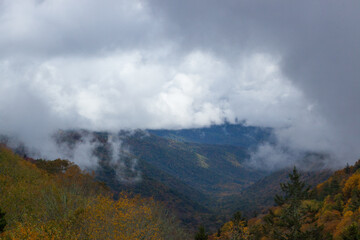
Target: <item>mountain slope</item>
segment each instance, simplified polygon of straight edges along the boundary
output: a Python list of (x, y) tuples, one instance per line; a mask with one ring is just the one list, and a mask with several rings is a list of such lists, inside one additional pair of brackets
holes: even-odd
[[(309, 191), (303, 186), (303, 182), (295, 176), (299, 176), (294, 169), (291, 175), (291, 180), (286, 180), (283, 190), (277, 198), (278, 205), (270, 208), (267, 212), (249, 220), (242, 218), (240, 214), (235, 214), (231, 221), (224, 224), (218, 232), (211, 235), (209, 239), (216, 240), (237, 239), (239, 235), (244, 239), (264, 240), (277, 239), (307, 239), (332, 240), (359, 239), (360, 233), (360, 160), (353, 166), (349, 166), (335, 172), (325, 181), (319, 184)], [(303, 181), (306, 183), (307, 176), (303, 176)]]
[(212, 211), (205, 207), (207, 203), (211, 201), (207, 195), (185, 184), (180, 181), (147, 163), (144, 161), (140, 160), (138, 166), (142, 173), (141, 182), (125, 183), (118, 180), (116, 173), (112, 167), (108, 168), (104, 166), (100, 166), (96, 171), (96, 179), (97, 179), (105, 183), (113, 190), (117, 192), (125, 191), (131, 194), (139, 194), (144, 197), (152, 197), (157, 201), (161, 202), (175, 213), (180, 220), (186, 225), (188, 229), (195, 229), (198, 224), (204, 222), (203, 218), (208, 218), (214, 214)]
[(5, 232), (0, 233), (0, 239), (52, 239), (56, 240), (69, 239), (167, 239), (170, 235), (175, 239), (189, 239), (189, 235), (185, 234), (181, 227), (169, 212), (151, 199), (134, 198), (121, 194), (115, 202), (112, 198), (112, 193), (102, 184), (96, 181), (91, 175), (81, 171), (79, 167), (65, 160), (45, 161), (22, 158), (0, 144), (0, 211), (5, 213)]
[(253, 148), (267, 141), (273, 141), (272, 130), (271, 128), (266, 128), (250, 126), (246, 126), (242, 124), (234, 124), (226, 123), (221, 125), (213, 125), (209, 127), (188, 129), (172, 130), (161, 129), (159, 130), (148, 130), (150, 133), (158, 136), (183, 142), (190, 142), (207, 144), (211, 144), (228, 145), (237, 146), (245, 148)]
[(123, 139), (126, 144), (131, 147), (132, 153), (141, 159), (189, 185), (203, 192), (214, 194), (227, 194), (239, 191), (265, 175), (264, 171), (255, 170), (243, 164), (248, 157), (246, 150), (240, 147), (232, 146), (212, 145), (181, 142), (152, 135), (142, 138), (135, 134)]
[(93, 132), (82, 130), (73, 130), (71, 131), (59, 131), (55, 137), (60, 149), (67, 151), (71, 154), (78, 154), (76, 151), (84, 149), (92, 154), (79, 154), (95, 158), (98, 163), (95, 172), (98, 179), (104, 182), (116, 192), (124, 190), (134, 193), (139, 193), (144, 196), (151, 196), (175, 210), (183, 221), (193, 226), (200, 223), (208, 222), (213, 223), (205, 219), (214, 218), (217, 209), (214, 203), (218, 197), (236, 193), (263, 177), (267, 173), (247, 167), (244, 163), (248, 156), (245, 148), (226, 145), (215, 145), (180, 142), (139, 131), (132, 132), (122, 131), (115, 135), (104, 132)]
[[(233, 212), (240, 211), (244, 213), (244, 215), (249, 217), (267, 210), (270, 207), (274, 205), (274, 195), (281, 193), (280, 183), (287, 182), (289, 177), (288, 178), (288, 174), (292, 169), (282, 169), (284, 170), (277, 171), (263, 178), (252, 185), (245, 189), (239, 194), (235, 194), (227, 198), (224, 198), (222, 202), (222, 206), (226, 211)], [(323, 171), (301, 172), (302, 180), (308, 184), (313, 187), (322, 182), (326, 180), (331, 176), (333, 172), (329, 170), (321, 170)]]

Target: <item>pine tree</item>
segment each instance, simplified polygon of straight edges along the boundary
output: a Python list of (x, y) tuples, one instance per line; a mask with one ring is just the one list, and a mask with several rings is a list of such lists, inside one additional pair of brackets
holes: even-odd
[(5, 214), (0, 208), (0, 233), (3, 232), (5, 227), (7, 223), (5, 219)]
[(345, 172), (346, 174), (350, 174), (351, 172), (351, 170), (349, 164), (347, 163), (345, 168)]
[(315, 225), (311, 231), (304, 232), (300, 229), (304, 223), (309, 223), (308, 220), (313, 215), (309, 209), (302, 206), (302, 200), (308, 199), (309, 195), (309, 187), (304, 182), (300, 180), (300, 175), (295, 166), (293, 170), (289, 175), (289, 182), (280, 184), (282, 190), (284, 194), (284, 196), (276, 195), (274, 200), (277, 205), (282, 207), (279, 214), (275, 214), (272, 210), (265, 219), (271, 239), (291, 240), (314, 239), (323, 239), (316, 236), (321, 236), (322, 228)]
[(198, 230), (198, 231), (195, 236), (195, 240), (206, 240), (208, 239), (208, 235), (206, 234), (204, 226), (200, 226)]
[(354, 188), (352, 192), (351, 200), (349, 206), (349, 207), (351, 211), (355, 211), (359, 208), (360, 204), (360, 191), (356, 188)]
[(234, 224), (240, 224), (238, 223), (243, 222), (247, 224), (246, 220), (243, 216), (241, 211), (237, 211), (237, 212), (233, 214), (233, 216), (231, 220)]
[(309, 188), (305, 183), (300, 180), (300, 175), (297, 170), (295, 166), (294, 166), (292, 174), (290, 172), (289, 177), (289, 182), (285, 183), (280, 183), (281, 189), (284, 192), (284, 196), (276, 195), (274, 200), (277, 205), (280, 206), (286, 203), (288, 203), (292, 205), (297, 206), (301, 204), (301, 200), (307, 199), (309, 194)]

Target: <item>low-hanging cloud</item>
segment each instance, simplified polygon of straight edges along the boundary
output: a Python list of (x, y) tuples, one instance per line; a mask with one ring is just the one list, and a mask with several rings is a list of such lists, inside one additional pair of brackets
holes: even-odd
[(109, 171), (109, 168), (114, 171), (116, 180), (122, 183), (135, 183), (140, 181), (142, 176), (141, 170), (138, 167), (138, 159), (134, 156), (131, 153), (130, 147), (121, 140), (127, 137), (125, 136), (134, 134), (130, 132), (121, 133), (99, 132), (92, 132), (84, 130), (58, 130), (53, 136), (54, 143), (59, 155), (61, 155), (72, 161), (76, 162), (81, 168), (94, 171), (98, 173), (105, 170)]
[[(357, 1), (340, 2), (332, 1), (325, 3), (309, 1), (292, 2), (244, 1), (189, 1), (135, 0), (78, 1), (38, 1), (5, 0), (0, 3), (0, 132), (7, 134), (15, 134), (34, 147), (52, 149), (51, 144), (47, 144), (52, 132), (58, 129), (80, 128), (116, 131), (123, 128), (180, 128), (204, 126), (228, 120), (243, 119), (250, 125), (274, 127), (279, 145), (295, 152), (302, 151), (329, 153), (337, 157), (342, 163), (355, 161), (360, 155), (358, 148), (360, 141), (360, 112), (357, 105), (360, 101), (360, 70), (355, 66), (360, 60), (359, 44), (360, 32), (358, 28), (360, 6)], [(275, 165), (283, 161), (269, 158), (269, 163)]]

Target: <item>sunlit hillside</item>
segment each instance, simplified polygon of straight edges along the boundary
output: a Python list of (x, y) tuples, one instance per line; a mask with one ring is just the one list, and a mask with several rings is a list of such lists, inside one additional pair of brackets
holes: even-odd
[(112, 192), (100, 182), (95, 181), (91, 174), (83, 172), (75, 165), (65, 160), (58, 160), (45, 162), (21, 158), (2, 145), (0, 151), (0, 203), (1, 215), (0, 224), (5, 223), (4, 232), (0, 235), (2, 239), (155, 239), (187, 239), (188, 237), (179, 225), (174, 216), (153, 200), (149, 198), (130, 197), (125, 194), (120, 194), (115, 202)]

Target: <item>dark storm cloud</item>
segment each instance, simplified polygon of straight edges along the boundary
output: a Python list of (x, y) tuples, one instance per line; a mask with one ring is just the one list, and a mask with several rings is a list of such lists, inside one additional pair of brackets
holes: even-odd
[[(295, 86), (299, 87), (320, 113), (324, 116), (343, 143), (352, 145), (352, 152), (360, 144), (360, 65), (360, 40), (359, 15), (360, 1), (220, 1), (164, 1), (158, 0), (155, 8), (167, 18), (169, 32), (173, 35), (175, 39), (180, 39), (185, 49), (205, 48), (231, 61), (235, 56), (254, 51), (267, 52), (271, 54), (279, 54), (282, 59), (280, 66), (284, 74)], [(359, 157), (359, 150), (356, 154), (352, 157)], [(335, 144), (343, 144), (339, 141)]]

